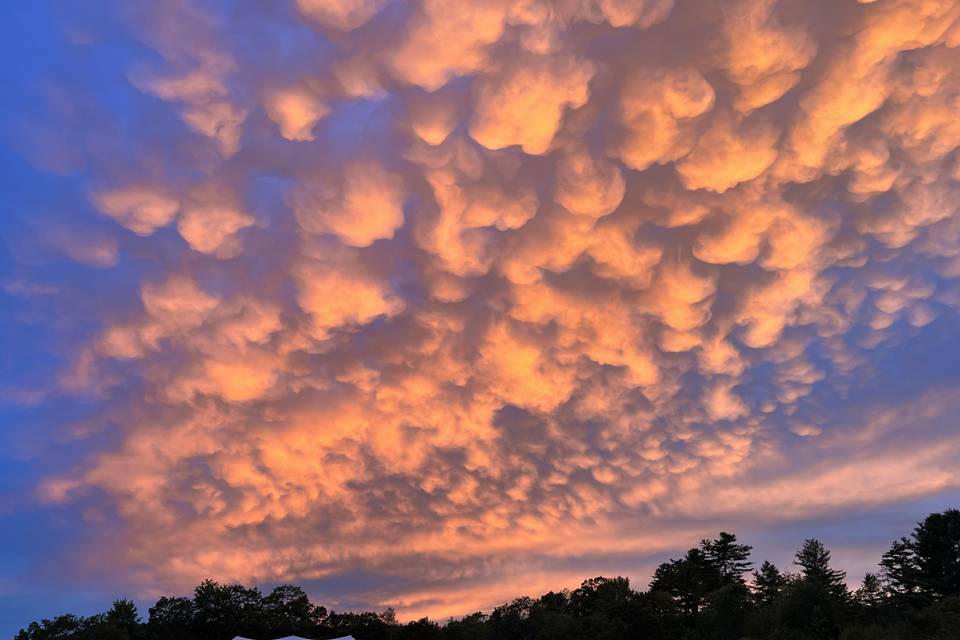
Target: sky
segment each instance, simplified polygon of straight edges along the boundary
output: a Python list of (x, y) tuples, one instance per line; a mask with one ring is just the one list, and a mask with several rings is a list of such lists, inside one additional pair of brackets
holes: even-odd
[(191, 0), (68, 2), (12, 2), (0, 27), (0, 633), (9, 636), (36, 617), (101, 611), (122, 595), (146, 605), (161, 594), (186, 594), (203, 578), (262, 585), (301, 583), (315, 600), (337, 610), (395, 607), (401, 619), (459, 615), (602, 575), (626, 575), (642, 589), (657, 564), (725, 528), (786, 569), (803, 538), (821, 537), (854, 584), (924, 514), (960, 504), (960, 2), (949, 0)]

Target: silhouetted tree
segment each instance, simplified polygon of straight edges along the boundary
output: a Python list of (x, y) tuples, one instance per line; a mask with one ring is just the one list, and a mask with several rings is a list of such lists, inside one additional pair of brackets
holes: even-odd
[(846, 575), (844, 571), (833, 569), (830, 565), (831, 554), (818, 539), (807, 539), (795, 556), (794, 564), (800, 566), (803, 579), (816, 585), (821, 585), (829, 590), (830, 594), (839, 601), (847, 600), (848, 592), (845, 581)]
[(385, 614), (371, 612), (353, 613), (341, 613), (331, 612), (326, 619), (326, 626), (335, 631), (337, 635), (352, 635), (361, 640), (382, 640), (389, 637), (390, 627), (396, 624), (395, 615), (391, 610)]
[(918, 569), (911, 539), (904, 537), (892, 544), (890, 549), (883, 555), (880, 562), (881, 568), (881, 574), (888, 592), (895, 598), (897, 602), (910, 604), (916, 601), (919, 594), (919, 580)]
[(26, 629), (22, 630), (15, 636), (15, 640), (59, 640), (77, 637), (78, 632), (84, 628), (84, 620), (72, 614), (65, 614), (52, 619), (45, 619), (40, 622), (32, 622)]
[(488, 620), (486, 615), (481, 612), (477, 612), (461, 618), (451, 620), (445, 625), (443, 637), (452, 640), (492, 640), (491, 627), (487, 624)]
[(773, 563), (765, 560), (762, 564), (759, 570), (753, 571), (753, 588), (754, 600), (758, 605), (765, 606), (770, 604), (781, 595), (783, 589), (787, 583), (787, 579)]
[(713, 591), (707, 595), (703, 609), (695, 627), (700, 631), (694, 637), (715, 640), (738, 640), (742, 635), (747, 622), (747, 612), (751, 604), (750, 593), (744, 582), (734, 580)]
[(196, 587), (193, 600), (193, 628), (205, 637), (215, 640), (220, 637), (229, 640), (238, 635), (259, 635), (264, 629), (263, 603), (260, 591), (255, 588), (247, 588), (241, 585), (223, 585), (211, 580), (207, 580)]
[(535, 638), (563, 638), (576, 637), (582, 627), (582, 621), (574, 616), (570, 603), (571, 592), (565, 590), (558, 592), (548, 592), (536, 600), (530, 610), (529, 625), (536, 630)]
[(706, 561), (714, 567), (718, 575), (718, 580), (720, 585), (736, 582), (743, 583), (743, 574), (751, 570), (752, 564), (749, 560), (752, 547), (748, 545), (738, 544), (736, 535), (726, 532), (721, 532), (717, 538), (712, 540), (701, 540), (701, 550)]
[(919, 606), (925, 605), (939, 599), (960, 595), (960, 511), (952, 509), (944, 512), (931, 514), (917, 525), (910, 537), (904, 537), (893, 543), (881, 560), (882, 572), (887, 588), (898, 602)]
[(845, 581), (845, 572), (831, 568), (830, 553), (818, 539), (806, 539), (795, 557), (795, 564), (800, 567), (800, 575), (787, 582), (781, 595), (774, 603), (776, 625), (785, 630), (803, 634), (810, 638), (826, 640), (837, 638), (847, 614), (849, 596)]
[(435, 622), (431, 621), (426, 618), (421, 619), (407, 623), (398, 629), (396, 636), (397, 640), (438, 640), (441, 636), (441, 627)]
[(115, 600), (110, 610), (105, 613), (107, 621), (113, 624), (129, 627), (133, 627), (141, 623), (141, 620), (136, 605), (133, 601), (126, 599)]
[(612, 578), (597, 577), (584, 581), (579, 588), (571, 592), (569, 598), (569, 605), (574, 614), (581, 617), (599, 614), (609, 617), (617, 618), (622, 617), (622, 611), (632, 603), (636, 595), (630, 588), (628, 579), (622, 577)]
[[(576, 618), (579, 630), (575, 637), (589, 637), (607, 640), (625, 639), (635, 637), (639, 634), (652, 638), (659, 636), (660, 625), (655, 612), (647, 598), (630, 588), (628, 579), (621, 577), (611, 578), (597, 577), (583, 582), (580, 587), (569, 594), (567, 610)], [(537, 622), (541, 619), (536, 603), (532, 609), (531, 620)]]
[(670, 595), (677, 603), (686, 616), (691, 617), (696, 615), (700, 610), (708, 593), (718, 586), (716, 569), (700, 549), (690, 549), (684, 558), (663, 563), (656, 570), (650, 586), (651, 591), (662, 591)]
[(864, 577), (861, 585), (854, 594), (854, 599), (859, 606), (872, 609), (876, 608), (882, 605), (884, 601), (884, 590), (879, 577), (875, 574), (871, 573), (867, 573)]
[(264, 623), (268, 628), (281, 635), (304, 635), (313, 629), (323, 624), (327, 614), (326, 609), (321, 606), (313, 605), (302, 588), (290, 585), (281, 585), (274, 588), (262, 601), (262, 607)]
[(911, 548), (916, 566), (916, 576), (918, 589), (931, 600), (960, 595), (960, 511), (952, 509), (941, 513), (931, 514), (916, 527), (912, 535)]
[(175, 638), (178, 633), (181, 638), (193, 638), (194, 626), (194, 605), (192, 600), (182, 597), (164, 597), (159, 598), (155, 605), (148, 610), (148, 626), (152, 634), (158, 638)]
[(522, 597), (494, 609), (489, 618), (489, 624), (495, 638), (513, 638), (522, 639), (532, 637), (530, 627), (529, 620), (534, 601), (528, 597)]

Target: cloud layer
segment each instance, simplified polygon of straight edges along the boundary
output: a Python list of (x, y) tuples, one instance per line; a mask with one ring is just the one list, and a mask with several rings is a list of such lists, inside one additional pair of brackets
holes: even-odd
[[(86, 96), (76, 80), (60, 79), (48, 112), (20, 127), (31, 163), (80, 182), (73, 215), (55, 214), (31, 231), (50, 259), (83, 264), (104, 303), (73, 307), (77, 293), (32, 290), (58, 285), (26, 263), (5, 289), (28, 305), (45, 296), (48, 320), (80, 308), (85, 329), (68, 331), (55, 384), (16, 390), (18, 398), (80, 397), (90, 409), (82, 420), (48, 426), (79, 451), (69, 465), (44, 470), (35, 495), (49, 510), (81, 505), (94, 557), (127, 571), (141, 588), (181, 589), (206, 576), (241, 581), (332, 580), (359, 572), (383, 576), (383, 587), (337, 593), (409, 615), (459, 613), (578, 574), (570, 559), (663, 552), (719, 523), (770, 525), (960, 490), (957, 370), (903, 355), (936, 352), (958, 326), (960, 259), (960, 3), (940, 0), (806, 1), (794, 0), (422, 0), (300, 0), (288, 3), (203, 3), (180, 0), (119, 7), (117, 22), (69, 14), (61, 18), (80, 59), (122, 33), (138, 47), (105, 89), (128, 97)], [(61, 127), (63, 141), (45, 145), (42, 127)]]

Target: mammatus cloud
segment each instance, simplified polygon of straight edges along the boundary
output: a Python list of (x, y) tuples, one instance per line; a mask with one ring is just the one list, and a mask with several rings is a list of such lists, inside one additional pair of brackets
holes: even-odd
[[(512, 595), (528, 559), (659, 553), (726, 523), (770, 524), (960, 489), (956, 380), (912, 382), (888, 399), (898, 355), (958, 326), (960, 262), (960, 3), (945, 0), (469, 1), (310, 0), (229, 9), (183, 0), (124, 10), (121, 22), (147, 51), (126, 70), (123, 85), (156, 114), (155, 128), (127, 129), (119, 148), (84, 142), (86, 194), (98, 232), (51, 243), (99, 273), (134, 267), (136, 286), (104, 299), (91, 336), (75, 340), (56, 392), (83, 395), (97, 408), (69, 437), (90, 442), (74, 465), (47, 474), (36, 494), (54, 508), (82, 502), (90, 520), (109, 512), (120, 522), (108, 549), (92, 549), (154, 589), (181, 589), (204, 577), (250, 581), (317, 580), (362, 571), (393, 577), (364, 597), (373, 605), (399, 604), (402, 614), (459, 614)], [(524, 576), (533, 591), (576, 570)]]

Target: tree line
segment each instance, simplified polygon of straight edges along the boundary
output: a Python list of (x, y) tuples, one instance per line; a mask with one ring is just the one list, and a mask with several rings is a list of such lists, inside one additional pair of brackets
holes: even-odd
[(894, 542), (880, 560), (878, 573), (867, 573), (858, 589), (848, 589), (845, 572), (832, 566), (830, 551), (817, 539), (805, 539), (788, 571), (766, 561), (757, 566), (750, 559), (752, 548), (725, 531), (713, 539), (705, 539), (681, 557), (659, 565), (646, 591), (633, 590), (625, 577), (586, 579), (579, 588), (515, 599), (487, 613), (479, 612), (440, 624), (425, 618), (401, 624), (392, 612), (337, 613), (312, 602), (299, 586), (280, 585), (265, 595), (256, 588), (205, 581), (196, 587), (192, 597), (161, 597), (143, 619), (132, 600), (117, 600), (109, 611), (89, 617), (67, 615), (32, 623), (13, 640), (228, 640), (238, 635), (262, 640), (296, 634), (313, 639), (352, 635), (359, 640), (761, 640), (960, 640), (960, 511), (953, 509), (927, 516), (909, 535)]

